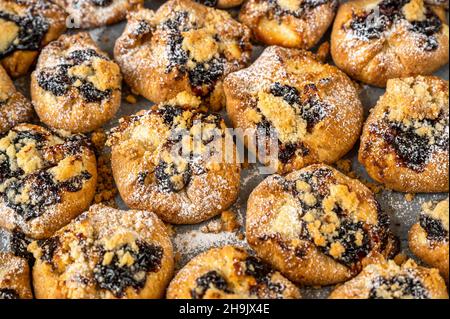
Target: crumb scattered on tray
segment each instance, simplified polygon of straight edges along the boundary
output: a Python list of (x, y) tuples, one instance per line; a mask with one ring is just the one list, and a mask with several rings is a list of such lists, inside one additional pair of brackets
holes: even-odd
[(228, 232), (233, 232), (240, 228), (240, 224), (237, 219), (237, 214), (234, 212), (230, 210), (225, 210), (227, 211), (222, 212), (221, 217), (222, 226), (222, 230)]
[(416, 195), (412, 193), (408, 193), (406, 194), (405, 195), (405, 200), (408, 202), (410, 202), (414, 200), (415, 196)]
[(131, 104), (135, 104), (137, 103), (137, 99), (134, 95), (130, 94), (128, 95), (127, 95), (125, 99), (126, 99), (127, 102)]

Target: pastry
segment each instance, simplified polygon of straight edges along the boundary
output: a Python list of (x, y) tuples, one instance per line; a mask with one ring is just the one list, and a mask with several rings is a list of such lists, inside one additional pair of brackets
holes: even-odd
[(354, 0), (342, 4), (339, 9), (335, 20), (331, 37), (331, 54), (336, 65), (353, 78), (368, 84), (385, 88), (387, 80), (402, 77), (431, 74), (449, 62), (449, 31), (443, 8), (428, 5), (422, 0)]
[(393, 256), (398, 248), (398, 243), (389, 231), (389, 218), (381, 209), (372, 192), (357, 180), (352, 179), (328, 166), (320, 164), (309, 166), (301, 170), (293, 172), (285, 176), (273, 175), (267, 178), (252, 191), (247, 204), (246, 227), (247, 240), (258, 256), (278, 270), (290, 280), (305, 285), (329, 285), (346, 281), (358, 274), (364, 265), (373, 259), (377, 260), (382, 256)]
[(250, 28), (255, 39), (267, 45), (276, 45), (296, 48), (309, 49), (316, 45), (330, 26), (333, 21), (338, 5), (338, 0), (248, 0), (243, 6), (239, 16), (239, 20)]
[(36, 299), (112, 299), (116, 298), (131, 299), (142, 299), (161, 298), (173, 272), (173, 256), (172, 245), (165, 226), (153, 213), (142, 211), (123, 211), (100, 205), (94, 205), (87, 211), (49, 238), (31, 243), (29, 249), (35, 256), (36, 262), (33, 268), (33, 283)]
[(0, 300), (5, 299), (32, 299), (33, 296), (30, 284), (30, 270), (27, 261), (10, 253), (0, 252)]
[(199, 107), (200, 99), (173, 100), (121, 120), (118, 127), (113, 129), (108, 143), (112, 148), (112, 168), (116, 184), (122, 198), (130, 208), (151, 210), (166, 222), (177, 224), (194, 224), (208, 219), (220, 213), (234, 203), (238, 195), (240, 182), (240, 166), (232, 138), (226, 129), (224, 122), (218, 115), (210, 115), (190, 109)]
[(437, 269), (430, 269), (418, 266), (411, 260), (409, 260), (400, 266), (392, 261), (378, 264), (372, 264), (368, 266), (355, 278), (337, 287), (330, 295), (330, 299), (448, 299), (448, 295), (444, 280), (439, 275)]
[(46, 0), (0, 0), (0, 28), (2, 32), (0, 36), (0, 62), (7, 72), (13, 77), (17, 77), (26, 74), (31, 66), (35, 61), (42, 47), (60, 36), (66, 30), (66, 15), (60, 7)]
[(108, 58), (107, 54), (100, 50), (88, 33), (80, 33), (73, 35), (64, 35), (47, 46), (40, 55), (36, 70), (32, 73), (31, 88), (32, 102), (41, 121), (51, 127), (57, 129), (62, 129), (74, 133), (89, 132), (100, 127), (113, 118), (121, 103), (121, 75), (119, 66), (113, 61)]
[(246, 145), (253, 153), (257, 153), (260, 161), (282, 174), (315, 163), (333, 163), (350, 151), (354, 144), (358, 140), (363, 120), (363, 111), (357, 90), (350, 79), (336, 67), (322, 63), (315, 55), (309, 52), (295, 49), (287, 49), (273, 46), (266, 49), (255, 63), (248, 68), (231, 74), (225, 79), (224, 86), (227, 104), (227, 112), (234, 126), (243, 130), (247, 136), (253, 136), (253, 142), (250, 138), (245, 139)]
[(2, 66), (0, 64), (0, 134), (5, 133), (14, 126), (20, 123), (26, 122), (32, 119), (34, 112), (31, 104), (20, 92), (16, 90), (15, 86)]
[(225, 105), (222, 83), (225, 76), (230, 73), (246, 66), (250, 61), (250, 56), (252, 52), (249, 29), (231, 18), (227, 12), (204, 6), (189, 0), (170, 0), (163, 5), (155, 12), (145, 9), (135, 12), (130, 15), (126, 29), (116, 42), (115, 49), (115, 57), (121, 68), (125, 80), (135, 92), (156, 103), (160, 103), (175, 98), (178, 94), (187, 92), (192, 95), (201, 97), (204, 105), (214, 110), (218, 110)]
[(386, 93), (381, 97), (372, 111), (363, 129), (359, 153), (359, 160), (365, 167), (369, 175), (375, 180), (396, 191), (416, 193), (421, 192), (446, 192), (449, 188), (449, 89), (448, 82), (436, 77), (429, 76), (427, 77), (420, 76), (413, 78), (388, 80)]
[(0, 139), (0, 227), (5, 228), (11, 231), (16, 230), (20, 231), (29, 237), (40, 239), (48, 237), (86, 209), (89, 205), (94, 196), (97, 178), (96, 161), (95, 156), (85, 137), (77, 135), (64, 137), (51, 132), (42, 127), (29, 124), (20, 124), (12, 129)]
[(449, 276), (449, 198), (440, 202), (435, 206), (431, 203), (427, 203), (423, 205), (423, 210), (419, 218), (419, 222), (413, 225), (409, 233), (409, 247), (413, 253), (427, 264), (439, 270), (442, 277), (448, 282)]
[(221, 248), (214, 248), (195, 257), (184, 267), (179, 271), (169, 286), (167, 293), (167, 299), (282, 299), (296, 299), (300, 298), (300, 293), (298, 288), (278, 272), (271, 270), (271, 268), (253, 256), (249, 256), (247, 252), (239, 248), (230, 246), (226, 246)]

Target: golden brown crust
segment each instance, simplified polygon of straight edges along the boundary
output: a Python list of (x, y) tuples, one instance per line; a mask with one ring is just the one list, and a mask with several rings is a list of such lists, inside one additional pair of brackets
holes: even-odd
[(249, 0), (243, 6), (239, 15), (239, 19), (252, 30), (255, 39), (268, 45), (276, 45), (295, 48), (309, 49), (318, 43), (333, 21), (338, 4), (336, 0), (319, 0), (315, 1), (295, 0)]
[[(178, 224), (194, 224), (213, 217), (230, 206), (238, 196), (240, 181), (240, 166), (232, 139), (222, 119), (218, 116), (190, 110), (193, 106), (193, 102), (200, 103), (199, 99), (191, 97), (188, 101), (175, 100), (167, 102), (148, 111), (142, 111), (135, 115), (121, 120), (118, 127), (113, 130), (109, 143), (112, 147), (112, 167), (116, 184), (123, 199), (130, 208), (152, 210), (165, 221)], [(176, 150), (183, 147), (181, 156)], [(226, 153), (233, 149), (232, 155)]]
[(76, 0), (55, 0), (54, 2), (65, 9), (74, 24), (77, 28), (92, 28), (116, 23), (125, 19), (128, 12), (129, 12), (143, 6), (144, 0), (86, 0), (82, 1)]
[(276, 175), (269, 177), (253, 190), (248, 201), (246, 228), (248, 242), (260, 257), (293, 281), (307, 285), (325, 285), (338, 283), (350, 279), (362, 269), (362, 265), (372, 258), (376, 259), (381, 255), (390, 255), (394, 252), (390, 246), (389, 220), (381, 210), (372, 192), (358, 181), (349, 178), (330, 167), (325, 165), (312, 165), (283, 177)]
[(340, 5), (334, 24), (331, 39), (331, 51), (334, 61), (339, 68), (343, 70), (353, 78), (372, 85), (384, 87), (388, 79), (411, 76), (431, 74), (447, 63), (449, 58), (449, 30), (446, 22), (444, 9), (423, 4), (423, 0), (381, 2), (377, 0), (354, 0)]
[(412, 260), (408, 260), (403, 265), (399, 266), (392, 261), (384, 262), (367, 266), (357, 277), (337, 287), (330, 295), (330, 299), (448, 299), (447, 289), (444, 281), (437, 270), (418, 266)]
[(221, 248), (214, 248), (203, 253), (195, 257), (184, 267), (180, 270), (172, 281), (168, 288), (167, 295), (167, 299), (271, 299), (275, 298), (280, 299), (296, 299), (300, 298), (300, 292), (298, 288), (278, 272), (272, 270), (266, 265), (262, 263), (255, 257), (251, 257), (242, 249), (231, 246), (226, 246)]
[[(448, 199), (438, 203), (432, 210), (429, 204), (424, 205), (419, 222), (413, 225), (409, 232), (409, 247), (413, 253), (427, 264), (439, 270), (442, 277), (448, 282), (449, 278), (449, 232), (448, 228), (449, 212), (449, 201)], [(429, 232), (424, 228), (430, 228)]]
[(250, 30), (233, 19), (227, 12), (207, 7), (189, 0), (169, 0), (155, 12), (145, 9), (130, 14), (127, 26), (121, 37), (116, 41), (115, 50), (115, 57), (121, 67), (125, 80), (134, 91), (142, 95), (153, 102), (158, 103), (175, 98), (179, 93), (186, 92), (201, 97), (204, 103), (214, 110), (220, 109), (225, 104), (222, 86), (222, 80), (229, 73), (240, 69), (249, 63), (252, 49), (250, 42)]
[[(248, 132), (257, 133), (260, 139), (267, 140), (266, 133), (271, 130), (276, 132), (279, 142), (278, 158), (273, 158), (268, 145), (265, 153), (258, 152), (259, 160), (267, 165), (271, 165), (279, 172), (283, 173), (304, 167), (310, 164), (321, 162), (331, 164), (346, 154), (357, 140), (362, 126), (363, 112), (356, 88), (348, 77), (335, 67), (322, 63), (310, 52), (273, 46), (266, 49), (257, 61), (249, 68), (230, 74), (225, 80), (224, 87), (227, 100), (227, 112), (234, 126)], [(256, 145), (249, 140), (245, 140), (248, 148), (256, 153)]]
[(30, 273), (29, 266), (26, 260), (19, 257), (17, 257), (10, 253), (0, 252), (0, 299), (32, 299), (33, 296), (30, 284)]
[(161, 298), (172, 275), (174, 266), (172, 245), (165, 226), (154, 213), (142, 211), (123, 211), (100, 205), (95, 205), (47, 240), (33, 242), (29, 245), (29, 249), (35, 256), (36, 262), (33, 268), (33, 282), (36, 298), (41, 299), (87, 299), (106, 299), (121, 298), (140, 299)]
[[(66, 29), (65, 19), (66, 15), (60, 7), (48, 1), (40, 0), (4, 0), (0, 2), (0, 25), (3, 31), (0, 37), (0, 62), (11, 77), (17, 77), (26, 74), (38, 55), (41, 48), (53, 40), (59, 37)], [(21, 33), (26, 35), (26, 39), (21, 39), (19, 35)], [(32, 34), (29, 33), (31, 29)]]
[(398, 191), (415, 193), (420, 192), (445, 192), (449, 190), (448, 177), (449, 172), (448, 145), (449, 90), (448, 82), (436, 77), (429, 76), (427, 77), (419, 76), (415, 78), (396, 79), (388, 81), (386, 93), (382, 96), (373, 110), (364, 126), (359, 153), (359, 160), (365, 167), (370, 176), (377, 181), (383, 183), (389, 188)]
[(32, 73), (31, 86), (32, 100), (37, 114), (42, 122), (56, 129), (61, 129), (75, 133), (89, 132), (100, 127), (114, 117), (121, 103), (121, 84), (122, 78), (119, 66), (113, 61), (108, 58), (107, 54), (100, 50), (88, 33), (83, 32), (73, 35), (64, 35), (47, 46), (41, 53), (36, 70)]
[(19, 230), (29, 237), (39, 239), (49, 237), (57, 230), (68, 223), (88, 207), (94, 196), (97, 178), (96, 161), (94, 153), (86, 143), (86, 139), (81, 136), (61, 137), (40, 126), (28, 124), (21, 124), (10, 130), (0, 141), (0, 160), (1, 164), (0, 185), (0, 226), (9, 230)]
[(20, 92), (16, 90), (15, 86), (2, 66), (0, 64), (0, 135), (6, 132), (17, 124), (30, 121), (34, 114), (32, 105)]

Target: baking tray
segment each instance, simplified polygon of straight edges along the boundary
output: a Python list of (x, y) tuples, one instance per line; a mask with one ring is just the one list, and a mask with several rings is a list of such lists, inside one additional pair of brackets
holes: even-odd
[[(191, 258), (212, 247), (218, 247), (229, 244), (238, 245), (242, 247), (249, 247), (241, 235), (244, 234), (246, 205), (249, 194), (267, 175), (260, 175), (259, 164), (253, 164), (242, 170), (240, 196), (230, 210), (236, 213), (237, 219), (240, 224), (240, 228), (233, 232), (222, 231), (217, 233), (205, 232), (204, 228), (209, 225), (217, 225), (220, 221), (220, 216), (197, 225), (174, 226), (173, 242), (178, 269), (185, 265)], [(407, 235), (410, 228), (417, 220), (421, 205), (428, 201), (437, 201), (446, 198), (449, 194), (417, 194), (411, 199), (407, 200), (404, 193), (400, 193), (388, 190), (381, 190), (376, 196), (382, 208), (390, 217), (392, 231), (400, 238), (402, 251), (414, 259), (408, 248)], [(98, 28), (89, 31), (101, 48), (113, 56), (113, 49), (115, 41), (121, 34), (125, 26), (124, 22), (112, 26)], [(120, 109), (116, 117), (105, 126), (106, 131), (118, 124), (119, 118), (133, 114), (143, 109), (147, 109), (153, 104), (141, 97), (137, 97), (137, 103), (131, 104), (125, 100), (126, 93), (124, 93)], [(376, 103), (379, 97), (384, 93), (384, 89), (376, 88), (363, 84), (360, 97), (367, 117), (369, 111)], [(352, 171), (362, 180), (372, 182), (365, 170), (357, 160), (358, 143), (344, 158), (352, 161)], [(327, 297), (332, 287), (301, 287), (303, 298), (311, 298), (315, 299)], [(19, 90), (29, 97), (29, 75), (14, 81)], [(144, 6), (155, 10), (165, 2), (160, 0), (146, 0)], [(448, 64), (434, 74), (448, 81), (449, 75), (449, 68)], [(0, 250), (5, 249), (8, 235), (0, 230)], [(253, 54), (254, 61), (260, 54), (265, 47), (255, 46)], [(115, 200), (120, 209), (128, 209), (118, 195)], [(330, 33), (326, 33), (321, 42), (329, 40)], [(235, 17), (238, 11), (232, 8), (229, 12)], [(226, 113), (222, 111), (222, 115), (230, 127)], [(68, 32), (76, 32), (80, 30), (72, 30)], [(124, 92), (130, 91), (125, 87)]]

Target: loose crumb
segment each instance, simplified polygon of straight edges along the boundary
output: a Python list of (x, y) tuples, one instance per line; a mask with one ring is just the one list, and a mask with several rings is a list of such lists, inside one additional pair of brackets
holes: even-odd
[(414, 200), (415, 196), (416, 195), (412, 193), (408, 193), (406, 194), (405, 195), (405, 200), (408, 202), (410, 202)]
[(130, 94), (126, 96), (126, 101), (131, 104), (136, 104), (137, 102), (137, 98), (133, 95)]
[(240, 228), (240, 225), (237, 219), (237, 217), (236, 213), (230, 210), (225, 210), (227, 211), (222, 212), (221, 217), (222, 226), (222, 230), (228, 232), (233, 232)]

